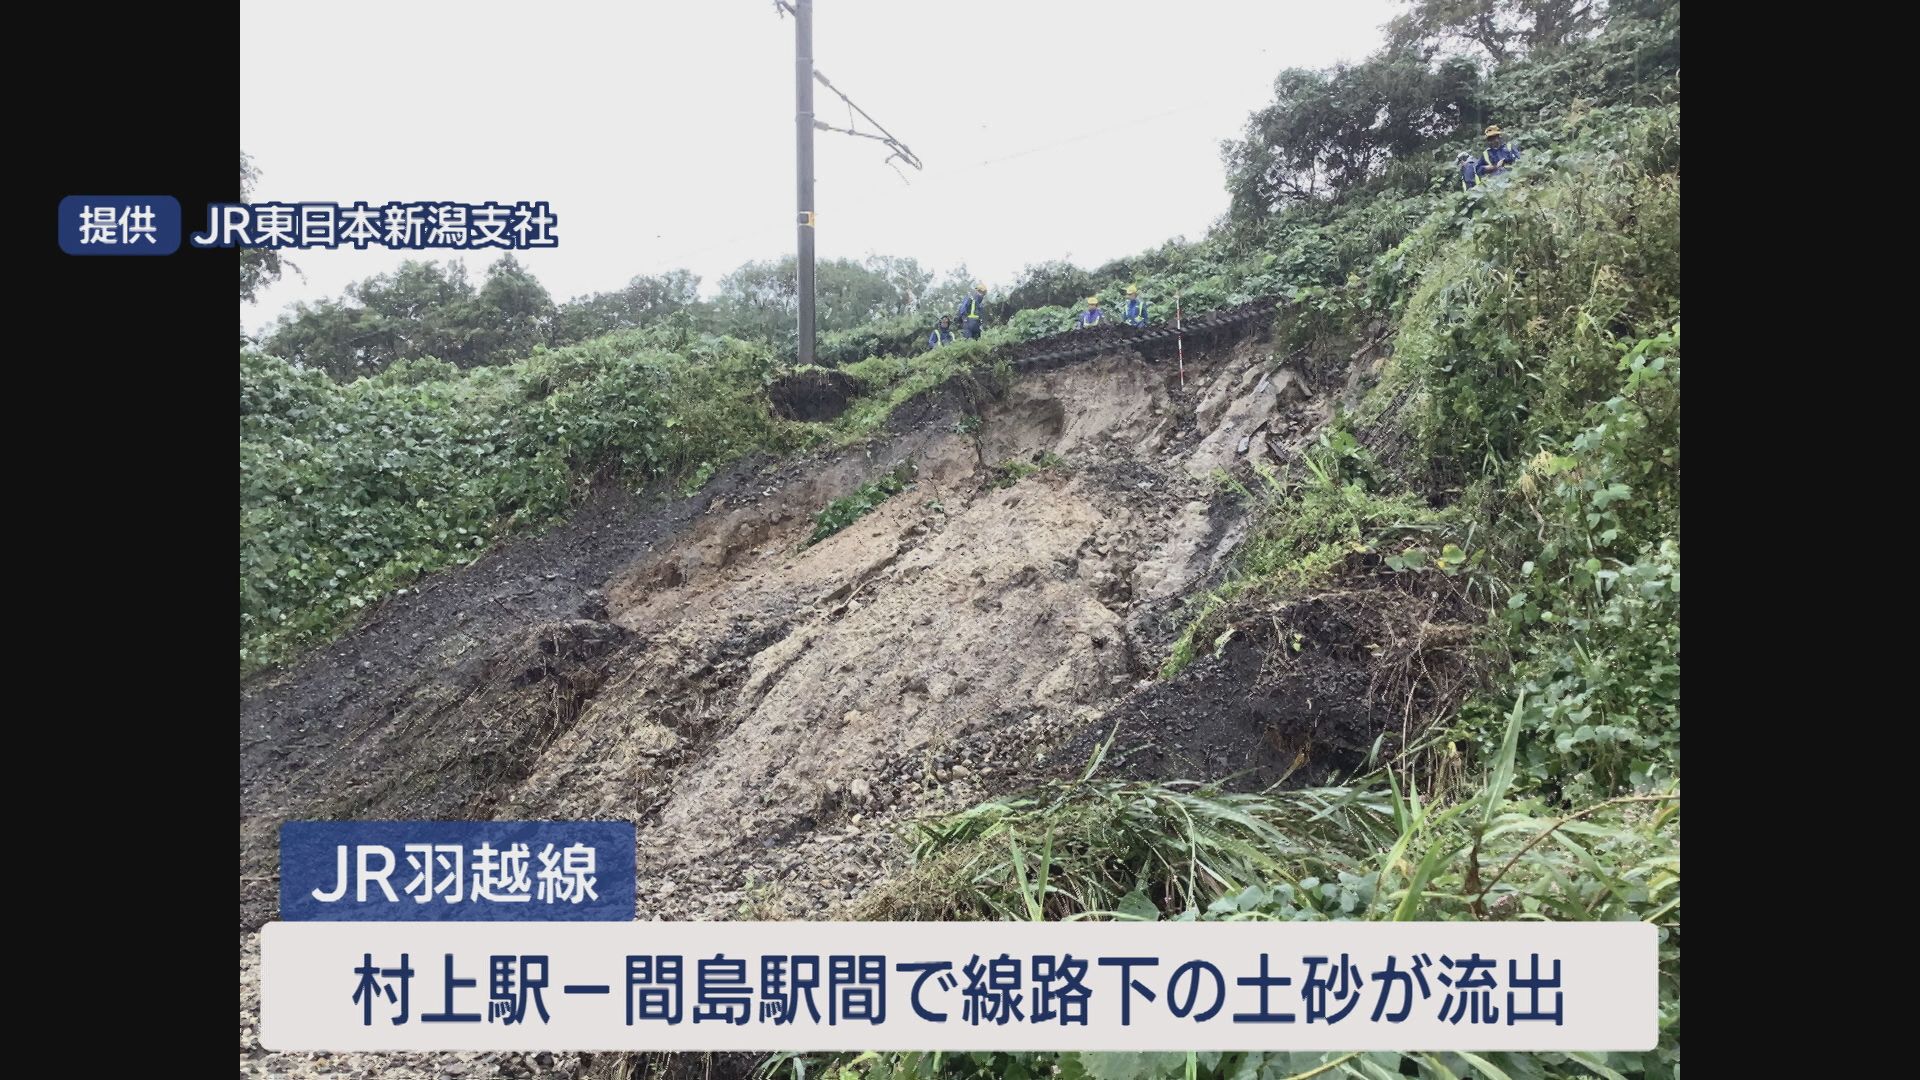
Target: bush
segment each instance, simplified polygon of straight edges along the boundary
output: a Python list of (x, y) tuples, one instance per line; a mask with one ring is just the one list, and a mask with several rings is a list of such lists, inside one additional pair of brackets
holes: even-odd
[(816, 526), (806, 542), (807, 546), (816, 544), (844, 529), (876, 508), (890, 497), (909, 488), (917, 471), (910, 460), (898, 466), (874, 480), (862, 485), (852, 493), (829, 503), (816, 517)]
[(762, 388), (772, 369), (768, 356), (731, 339), (702, 338), (678, 354), (658, 350), (645, 331), (618, 334), (502, 367), (461, 372), (431, 358), (397, 364), (377, 376), (343, 385), (255, 351), (241, 354), (241, 661), (244, 672), (270, 664), (339, 629), (358, 612), (423, 573), (472, 560), (493, 540), (518, 527), (546, 523), (567, 510), (595, 476), (615, 476), (637, 483), (690, 475), (782, 438), (782, 426), (769, 415)]
[(1457, 238), (1437, 255), (1407, 305), (1396, 352), (1429, 390), (1419, 436), (1427, 454), (1484, 470), (1524, 459), (1579, 430), (1589, 404), (1606, 396), (1618, 356), (1614, 342), (1650, 336), (1668, 327), (1679, 312), (1678, 176), (1650, 172), (1595, 140), (1557, 155), (1540, 154), (1502, 188), (1487, 188)]

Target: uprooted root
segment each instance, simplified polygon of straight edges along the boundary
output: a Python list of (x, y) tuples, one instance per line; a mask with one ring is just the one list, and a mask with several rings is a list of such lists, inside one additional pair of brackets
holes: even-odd
[(1422, 747), (1421, 738), (1435, 722), (1453, 713), (1478, 681), (1482, 666), (1475, 645), (1482, 620), (1454, 581), (1438, 573), (1400, 574), (1387, 571), (1374, 555), (1354, 554), (1325, 588), (1275, 597), (1246, 595), (1211, 614), (1194, 640), (1212, 645), (1172, 680), (1136, 690), (1108, 719), (1067, 745), (1044, 769), (1052, 776), (1082, 768), (1111, 731), (1113, 750), (1102, 769), (1142, 779), (1173, 775), (1219, 780), (1235, 791), (1327, 783), (1380, 764), (1393, 763), (1411, 750), (1421, 755), (1419, 771), (1431, 774), (1443, 764)]
[(1455, 713), (1480, 676), (1473, 648), (1484, 625), (1453, 580), (1436, 573), (1409, 575), (1352, 566), (1341, 586), (1292, 599), (1260, 612), (1269, 646), (1258, 683), (1259, 692), (1278, 707), (1269, 737), (1310, 757), (1317, 742), (1350, 752), (1372, 749), (1378, 739), (1381, 760), (1387, 761), (1419, 745), (1420, 737), (1436, 722)]

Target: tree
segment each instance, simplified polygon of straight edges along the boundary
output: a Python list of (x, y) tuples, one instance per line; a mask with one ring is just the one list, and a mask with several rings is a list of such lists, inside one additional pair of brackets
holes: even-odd
[[(863, 262), (846, 259), (820, 260), (816, 265), (816, 330), (822, 334), (852, 329), (875, 319), (910, 313), (918, 306), (918, 290), (926, 290), (933, 277), (910, 258), (872, 256)], [(791, 256), (782, 259), (747, 263), (720, 280), (718, 303), (722, 329), (733, 336), (780, 345), (792, 341), (797, 321), (797, 261)]]
[[(262, 248), (240, 248), (239, 253), (239, 294), (242, 301), (252, 302), (260, 291), (281, 277), (285, 269), (298, 269), (289, 262), (285, 262), (277, 250)], [(249, 202), (260, 174), (248, 155), (242, 150), (240, 160), (240, 202)]]
[(913, 313), (924, 305), (934, 280), (934, 272), (922, 268), (915, 258), (907, 257), (872, 255), (864, 261), (865, 268), (878, 276), (892, 289), (893, 297), (880, 301), (886, 309), (881, 315), (897, 315)]
[(748, 262), (721, 278), (717, 302), (720, 322), (723, 332), (745, 340), (763, 341), (771, 345), (793, 341), (797, 317), (797, 260), (790, 256), (782, 260)]
[(936, 319), (940, 315), (954, 313), (963, 299), (973, 291), (976, 281), (964, 263), (940, 274), (937, 279), (928, 284), (916, 298), (912, 308), (913, 313), (924, 315)]
[(1564, 46), (1593, 33), (1602, 24), (1605, 4), (1599, 0), (1403, 0), (1409, 10), (1388, 23), (1389, 49), (1413, 45), (1462, 46), (1481, 49), (1497, 68), (1521, 55)]
[(450, 310), (449, 329), (465, 336), (466, 361), (453, 360), (460, 367), (510, 361), (529, 354), (536, 345), (553, 345), (557, 310), (546, 288), (509, 252), (488, 268), (486, 279), (475, 298)]
[(1472, 63), (1458, 56), (1433, 65), (1430, 51), (1404, 44), (1356, 65), (1339, 65), (1323, 71), (1288, 69), (1276, 77), (1274, 102), (1249, 117), (1245, 139), (1223, 143), (1232, 221), (1257, 224), (1286, 203), (1330, 199), (1380, 176), (1393, 158), (1407, 156), (1434, 142), (1461, 134), (1477, 112), (1480, 78)]
[(296, 303), (290, 313), (282, 314), (264, 344), (264, 350), (299, 365), (319, 369), (342, 381), (377, 373), (398, 360), (432, 356), (466, 368), (491, 361), (473, 349), (474, 330), (487, 322), (462, 264), (410, 260), (388, 275), (377, 275), (346, 287), (344, 301), (325, 300), (316, 304)]
[(1027, 266), (1007, 295), (1006, 306), (1011, 312), (1039, 307), (1060, 306), (1077, 309), (1097, 284), (1091, 274), (1069, 262), (1056, 260)]
[(633, 329), (698, 306), (699, 277), (684, 269), (677, 269), (658, 276), (637, 275), (622, 289), (577, 298), (559, 307), (556, 322), (555, 341), (561, 344), (583, 341), (619, 330)]
[[(870, 258), (863, 263), (845, 259), (826, 260), (816, 266), (816, 309), (819, 331), (823, 333), (852, 328), (873, 320), (907, 312), (912, 287), (924, 285), (931, 275), (923, 275), (912, 259), (880, 261), (883, 268), (875, 268), (876, 258)], [(890, 277), (889, 273), (900, 274), (900, 284)]]
[(379, 316), (359, 306), (332, 300), (323, 300), (315, 304), (296, 302), (290, 312), (283, 313), (263, 342), (262, 349), (297, 366), (321, 370), (336, 380), (345, 381), (376, 373), (395, 360), (394, 335)]

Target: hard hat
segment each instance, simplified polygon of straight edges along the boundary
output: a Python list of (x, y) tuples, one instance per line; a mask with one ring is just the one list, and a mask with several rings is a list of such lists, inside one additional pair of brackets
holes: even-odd
[(1463, 152), (1459, 154), (1456, 160), (1456, 163), (1466, 162), (1472, 159), (1472, 155)]
[(1139, 293), (1139, 289), (1137, 285), (1133, 286), (1129, 286), (1126, 291), (1129, 296), (1136, 295)]
[(976, 282), (975, 286), (975, 290), (983, 293), (987, 291), (987, 285), (983, 282)]
[(1504, 132), (1496, 125), (1485, 128), (1485, 138), (1492, 138), (1502, 136)]
[(1097, 297), (1088, 297), (1086, 302), (1090, 306), (1097, 306), (1098, 302), (1099, 302)]

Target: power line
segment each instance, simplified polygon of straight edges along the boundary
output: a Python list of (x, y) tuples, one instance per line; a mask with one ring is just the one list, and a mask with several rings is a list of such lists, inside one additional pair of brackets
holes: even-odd
[(827, 77), (816, 69), (813, 73), (815, 80), (838, 96), (850, 109), (875, 127), (881, 133), (877, 135), (848, 128), (838, 128), (818, 120), (813, 123), (816, 128), (879, 141), (888, 146), (893, 152), (885, 162), (890, 163), (898, 159), (918, 170), (923, 169), (923, 163), (914, 153), (829, 81)]
[[(814, 134), (815, 129), (833, 131), (880, 142), (892, 151), (885, 162), (890, 168), (897, 159), (921, 170), (921, 159), (814, 68), (812, 53), (812, 0), (774, 0), (776, 11), (795, 16), (797, 228), (798, 361), (805, 366), (814, 360), (815, 316), (815, 264), (816, 217), (814, 206)], [(855, 113), (878, 131), (878, 135), (860, 130), (851, 115), (848, 128), (839, 128), (816, 119), (814, 112), (813, 85), (816, 81), (834, 93)]]

